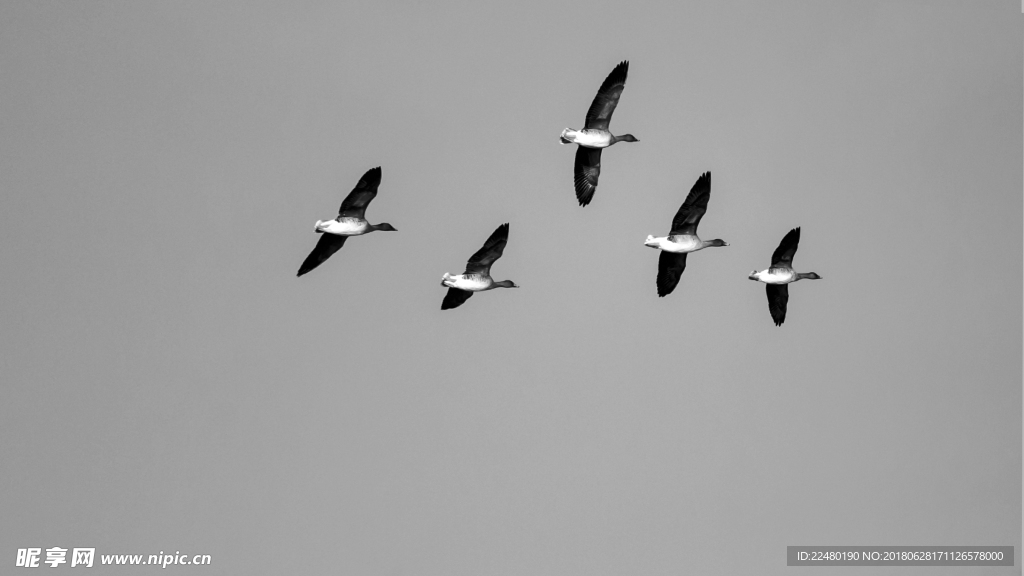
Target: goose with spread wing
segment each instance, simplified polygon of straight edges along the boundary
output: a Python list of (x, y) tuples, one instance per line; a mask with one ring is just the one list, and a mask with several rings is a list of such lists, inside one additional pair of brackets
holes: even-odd
[(661, 250), (657, 280), (658, 296), (663, 297), (669, 294), (675, 289), (686, 266), (687, 254), (709, 247), (729, 246), (722, 239), (702, 240), (697, 235), (698, 224), (705, 213), (710, 196), (711, 178), (709, 171), (699, 177), (676, 214), (672, 222), (672, 228), (668, 236), (660, 237), (648, 236), (645, 242), (646, 246)]
[(781, 326), (786, 317), (789, 296), (788, 289), (788, 284), (803, 279), (822, 279), (817, 273), (811, 272), (807, 273), (795, 272), (792, 266), (792, 261), (798, 246), (800, 235), (800, 226), (788, 232), (772, 255), (771, 267), (762, 271), (752, 271), (748, 278), (765, 283), (770, 314), (776, 326)]
[(601, 167), (601, 150), (621, 141), (630, 142), (638, 141), (632, 134), (616, 136), (609, 131), (609, 124), (624, 87), (628, 70), (629, 61), (623, 61), (613, 69), (602, 84), (587, 113), (584, 130), (565, 128), (560, 135), (560, 143), (565, 144), (577, 143), (578, 147), (575, 158), (574, 173), (574, 183), (579, 206), (585, 206), (590, 203), (597, 186)]
[(315, 226), (315, 232), (322, 234), (317, 244), (299, 268), (297, 276), (301, 276), (316, 268), (342, 247), (349, 236), (363, 235), (373, 231), (397, 231), (392, 225), (387, 223), (371, 224), (365, 219), (366, 208), (376, 195), (381, 179), (381, 168), (377, 167), (367, 171), (342, 203), (337, 218), (330, 220), (318, 220)]
[(473, 293), (498, 288), (519, 288), (512, 280), (495, 281), (491, 278), (490, 269), (494, 262), (502, 256), (508, 238), (509, 224), (505, 223), (497, 228), (478, 251), (471, 256), (467, 263), (465, 271), (462, 275), (453, 275), (446, 272), (443, 276), (441, 285), (449, 288), (443, 301), (441, 309), (446, 310), (458, 307), (471, 297)]

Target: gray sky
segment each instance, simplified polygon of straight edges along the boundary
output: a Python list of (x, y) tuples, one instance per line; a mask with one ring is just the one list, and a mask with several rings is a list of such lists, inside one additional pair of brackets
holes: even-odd
[[(0, 263), (3, 398), (0, 408), (0, 565), (12, 566), (18, 547), (96, 547), (98, 554), (210, 553), (213, 566), (167, 569), (196, 574), (570, 575), (787, 574), (786, 545), (1008, 545), (1021, 546), (1022, 220), (1022, 17), (1017, 2), (514, 2), (366, 2), (7, 2), (0, 5)], [(590, 207), (579, 209), (572, 188), (573, 147), (557, 145), (562, 127), (579, 128), (601, 80), (622, 59), (630, 60), (629, 78), (611, 127), (641, 139), (605, 150), (600, 186)], [(713, 172), (711, 201), (699, 232), (732, 245), (691, 255), (680, 285), (668, 298), (656, 297), (657, 252), (642, 246), (647, 234), (664, 235), (678, 206), (702, 171)], [(367, 218), (399, 229), (354, 239), (320, 268), (297, 280), (294, 272), (316, 241), (313, 222), (330, 217), (364, 171), (380, 164), (384, 179)], [(440, 312), (442, 272), (460, 273), (467, 259), (502, 222), (510, 222), (510, 240), (493, 273), (523, 286), (476, 295), (458, 310)], [(794, 267), (825, 278), (793, 285), (785, 326), (772, 325), (762, 285), (747, 280), (795, 225), (803, 228)], [(127, 574), (133, 569), (93, 567), (93, 574)], [(1020, 574), (1018, 567), (984, 569), (984, 574)], [(875, 568), (872, 574), (906, 574), (906, 568)]]

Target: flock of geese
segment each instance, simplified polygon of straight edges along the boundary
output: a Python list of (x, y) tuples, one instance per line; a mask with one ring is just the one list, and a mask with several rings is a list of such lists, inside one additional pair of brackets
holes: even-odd
[[(577, 144), (574, 168), (575, 191), (580, 206), (587, 206), (592, 200), (600, 176), (602, 150), (619, 142), (638, 142), (632, 134), (616, 136), (609, 131), (610, 120), (624, 88), (629, 62), (623, 61), (613, 69), (602, 84), (588, 111), (583, 130), (567, 128), (560, 135), (561, 144)], [(711, 247), (729, 246), (723, 239), (703, 240), (697, 236), (697, 226), (707, 210), (711, 186), (711, 173), (707, 172), (700, 176), (673, 219), (669, 235), (661, 237), (648, 236), (645, 245), (660, 250), (657, 289), (660, 298), (674, 291), (686, 266), (687, 254)], [(314, 230), (321, 235), (316, 245), (300, 266), (297, 276), (302, 276), (319, 266), (344, 245), (348, 237), (362, 235), (375, 231), (397, 231), (390, 223), (370, 224), (365, 217), (366, 208), (376, 195), (381, 181), (381, 167), (368, 170), (341, 204), (338, 216), (331, 220), (318, 220)], [(495, 230), (480, 249), (469, 258), (462, 275), (443, 274), (441, 285), (448, 288), (440, 309), (445, 310), (459, 307), (475, 293), (499, 288), (518, 288), (511, 280), (494, 281), (490, 274), (491, 267), (502, 255), (508, 239), (509, 223), (504, 223)], [(803, 279), (820, 279), (819, 274), (793, 271), (792, 263), (800, 238), (800, 227), (788, 231), (773, 254), (770, 267), (764, 270), (750, 272), (749, 279), (765, 283), (770, 314), (777, 327), (785, 321), (789, 296), (788, 284)]]

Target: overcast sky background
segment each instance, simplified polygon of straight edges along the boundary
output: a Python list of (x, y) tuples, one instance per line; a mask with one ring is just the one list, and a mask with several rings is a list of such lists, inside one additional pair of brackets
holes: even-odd
[[(5, 2), (0, 5), (0, 308), (3, 393), (0, 414), (0, 565), (13, 566), (18, 547), (95, 547), (98, 554), (211, 554), (213, 566), (172, 569), (195, 574), (570, 575), (784, 574), (787, 545), (1014, 545), (1018, 567), (983, 569), (985, 575), (1021, 573), (1022, 229), (1022, 21), (1018, 2), (511, 2), (366, 2)], [(624, 58), (630, 61), (629, 79), (610, 127), (641, 140), (605, 150), (600, 185), (591, 206), (579, 208), (572, 187), (573, 147), (557, 144), (563, 127), (579, 128), (600, 82)], [(691, 255), (678, 289), (665, 299), (656, 297), (657, 252), (642, 245), (647, 234), (664, 235), (686, 193), (704, 170), (713, 172), (710, 205), (698, 232), (732, 245)], [(294, 272), (317, 241), (313, 222), (331, 217), (364, 171), (380, 164), (384, 178), (367, 218), (399, 229), (354, 239), (322, 266), (301, 279)], [(522, 287), (478, 294), (457, 310), (440, 312), (442, 272), (461, 273), (467, 257), (503, 222), (510, 222), (510, 241), (492, 273)], [(792, 285), (787, 323), (772, 325), (763, 285), (746, 280), (795, 226), (803, 226), (795, 267), (825, 278)], [(93, 567), (93, 574), (126, 574), (132, 569)], [(967, 574), (964, 568), (931, 568), (929, 574)], [(906, 568), (874, 568), (872, 574), (906, 574)]]

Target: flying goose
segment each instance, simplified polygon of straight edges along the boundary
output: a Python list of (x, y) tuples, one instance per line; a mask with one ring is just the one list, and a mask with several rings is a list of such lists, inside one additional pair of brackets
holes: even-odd
[(509, 224), (505, 223), (497, 228), (478, 251), (471, 256), (467, 263), (465, 271), (462, 275), (452, 275), (447, 272), (443, 274), (441, 285), (449, 288), (440, 309), (445, 310), (458, 307), (471, 297), (474, 292), (489, 290), (500, 287), (507, 288), (519, 288), (516, 284), (510, 280), (494, 281), (490, 275), (490, 268), (495, 261), (502, 256), (508, 238)]
[(364, 216), (366, 208), (376, 195), (381, 179), (381, 167), (376, 167), (367, 171), (341, 204), (338, 216), (332, 220), (318, 220), (315, 226), (315, 232), (322, 234), (318, 242), (299, 268), (297, 276), (301, 276), (313, 270), (341, 248), (348, 237), (366, 234), (373, 231), (397, 231), (392, 225), (385, 223), (375, 225), (368, 223)]
[(578, 147), (575, 158), (574, 173), (575, 190), (580, 206), (585, 206), (589, 204), (597, 186), (600, 170), (601, 149), (621, 141), (632, 142), (638, 141), (632, 134), (616, 136), (609, 131), (609, 123), (624, 87), (628, 70), (628, 61), (621, 61), (605, 79), (593, 101), (586, 116), (585, 126), (583, 130), (565, 128), (559, 137), (562, 144), (577, 143)]
[(805, 273), (795, 272), (792, 267), (792, 261), (798, 246), (800, 235), (800, 226), (788, 232), (772, 255), (772, 263), (770, 268), (762, 271), (752, 271), (748, 278), (765, 283), (770, 314), (776, 326), (781, 326), (786, 316), (788, 300), (788, 284), (803, 279), (822, 279), (819, 275), (813, 272)]
[(661, 249), (657, 281), (658, 297), (663, 297), (671, 293), (678, 283), (681, 275), (685, 269), (687, 254), (708, 247), (729, 246), (722, 239), (702, 240), (697, 236), (697, 227), (706, 210), (710, 195), (711, 175), (709, 171), (699, 177), (673, 219), (670, 234), (665, 237), (648, 236), (645, 242), (645, 246)]

